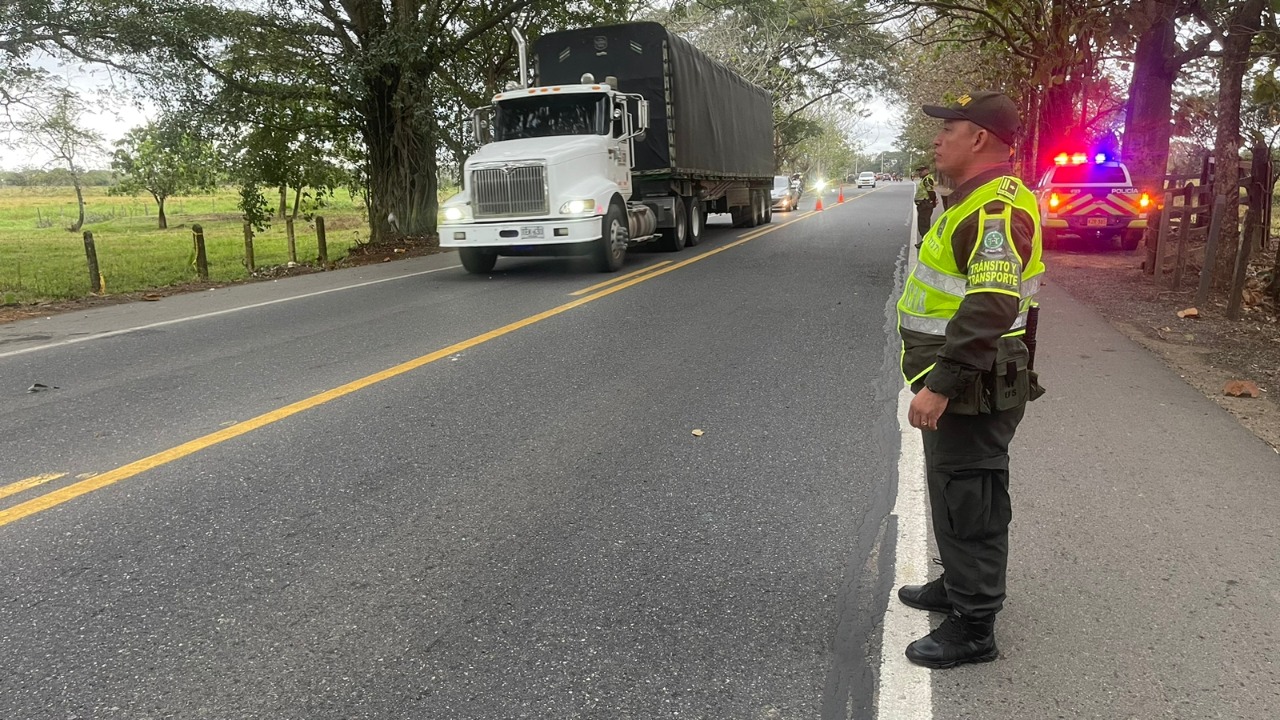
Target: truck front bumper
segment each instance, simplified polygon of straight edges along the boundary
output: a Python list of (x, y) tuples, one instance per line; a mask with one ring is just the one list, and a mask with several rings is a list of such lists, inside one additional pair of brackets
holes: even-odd
[(556, 220), (543, 219), (492, 223), (442, 224), (438, 227), (441, 247), (463, 248), (468, 247), (516, 247), (549, 246), (590, 242), (599, 239), (602, 233), (602, 222), (599, 216)]

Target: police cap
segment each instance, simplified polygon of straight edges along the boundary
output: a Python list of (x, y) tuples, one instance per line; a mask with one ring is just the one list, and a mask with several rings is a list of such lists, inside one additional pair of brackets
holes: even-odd
[(949, 106), (924, 105), (921, 110), (927, 115), (937, 118), (969, 121), (989, 131), (1009, 146), (1013, 146), (1022, 128), (1016, 106), (1010, 98), (1000, 93), (983, 91), (963, 95)]

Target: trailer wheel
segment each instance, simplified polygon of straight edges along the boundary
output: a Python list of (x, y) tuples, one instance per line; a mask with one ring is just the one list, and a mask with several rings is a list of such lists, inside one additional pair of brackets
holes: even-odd
[(673, 252), (678, 252), (686, 246), (689, 234), (689, 226), (684, 199), (677, 196), (676, 201), (673, 205), (673, 213), (674, 227), (661, 230), (662, 238), (660, 246), (664, 251)]
[(695, 246), (701, 241), (705, 225), (705, 215), (703, 209), (703, 204), (695, 197), (690, 197), (685, 199), (689, 230), (687, 241), (687, 246), (691, 247)]
[(744, 226), (750, 228), (756, 227), (760, 224), (761, 218), (759, 196), (756, 191), (750, 191), (750, 205), (745, 209), (744, 216)]
[(1144, 231), (1140, 230), (1125, 230), (1121, 237), (1121, 246), (1124, 251), (1133, 251), (1138, 247), (1144, 235)]
[(458, 252), (464, 268), (468, 273), (477, 274), (485, 274), (490, 272), (494, 269), (498, 253), (480, 250), (476, 248), (460, 248)]
[(597, 269), (601, 272), (614, 272), (621, 268), (624, 262), (629, 235), (628, 222), (625, 213), (620, 205), (613, 203), (602, 218), (602, 236), (596, 242), (596, 250), (595, 255)]

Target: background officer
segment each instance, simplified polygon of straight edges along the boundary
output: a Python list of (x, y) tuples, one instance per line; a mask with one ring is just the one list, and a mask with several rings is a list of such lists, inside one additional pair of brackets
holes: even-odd
[[(916, 173), (918, 180), (916, 187), (914, 200), (917, 211), (917, 219), (918, 231), (922, 239), (929, 230), (932, 222), (932, 214), (937, 202), (937, 196), (935, 190), (935, 179), (924, 164), (916, 168)], [(920, 247), (921, 243), (917, 242), (916, 247)]]
[(1004, 603), (1010, 518), (1008, 448), (1034, 389), (1029, 353), (1023, 337), (1042, 271), (1038, 206), (1033, 195), (1012, 173), (1009, 156), (1021, 126), (1014, 102), (1002, 94), (976, 91), (948, 107), (923, 106), (924, 113), (945, 121), (934, 141), (936, 170), (955, 180), (955, 188), (935, 231), (926, 238), (898, 305), (899, 331), (903, 342), (902, 369), (915, 394), (908, 411), (909, 423), (922, 430), (933, 527), (944, 574), (926, 585), (900, 587), (898, 596), (908, 606), (949, 613), (938, 629), (909, 645), (905, 653), (912, 662), (936, 669), (997, 658), (993, 619)]

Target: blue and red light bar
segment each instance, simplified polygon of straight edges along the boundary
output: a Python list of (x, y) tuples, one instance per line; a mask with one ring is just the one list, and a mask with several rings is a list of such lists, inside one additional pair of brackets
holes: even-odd
[[(1063, 152), (1054, 157), (1054, 161), (1056, 165), (1078, 165), (1085, 164), (1088, 160), (1087, 154), (1083, 152), (1077, 152), (1070, 154)], [(1106, 163), (1109, 159), (1105, 153), (1099, 152), (1093, 156), (1093, 162), (1097, 164)]]

